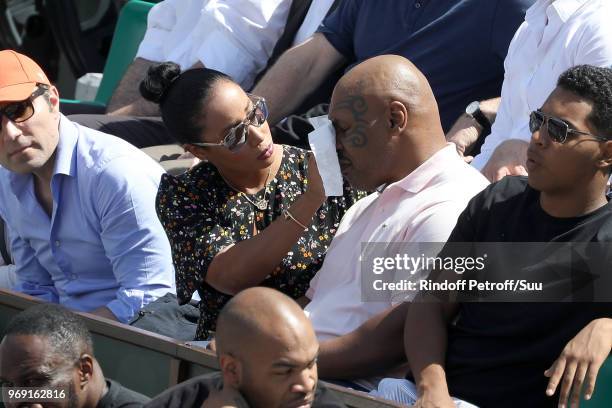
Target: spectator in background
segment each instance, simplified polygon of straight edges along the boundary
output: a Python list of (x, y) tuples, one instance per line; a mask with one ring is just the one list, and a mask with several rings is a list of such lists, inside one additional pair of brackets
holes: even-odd
[[(11, 320), (6, 328), (5, 335), (0, 345), (0, 382), (4, 391), (16, 387), (35, 387), (42, 390), (53, 388), (65, 393), (65, 398), (55, 400), (53, 406), (76, 408), (141, 408), (150, 398), (130, 390), (110, 379), (106, 379), (100, 366), (94, 355), (92, 338), (82, 318), (58, 305), (42, 304), (30, 308), (18, 314)], [(23, 403), (13, 404), (5, 400), (7, 407), (23, 406)]]
[[(307, 41), (287, 51), (259, 82), (252, 92), (267, 98), (271, 109), (270, 123), (274, 125), (286, 116), (295, 112), (308, 95), (316, 89), (331, 74), (346, 63), (349, 68), (373, 56), (384, 54), (397, 54), (410, 59), (423, 73), (430, 83), (439, 106), (443, 129), (447, 131), (469, 102), (499, 96), (503, 77), (503, 62), (512, 36), (523, 19), (525, 11), (535, 0), (458, 0), (442, 1), (420, 0), (392, 0), (386, 1), (353, 0), (342, 2), (323, 22), (317, 33)], [(301, 140), (274, 137), (280, 143), (307, 144), (304, 133)]]
[(135, 60), (129, 68), (110, 100), (107, 112), (112, 115), (159, 116), (159, 110), (157, 106), (143, 99), (139, 94), (137, 85), (144, 77), (149, 66), (157, 62), (171, 61), (179, 65), (182, 70), (197, 67), (205, 67), (224, 72), (245, 89), (250, 88), (257, 73), (264, 68), (277, 40), (281, 36), (291, 3), (289, 0), (251, 0), (246, 2), (234, 0), (208, 1), (198, 0), (165, 0), (155, 5), (149, 13), (146, 33), (138, 49)]
[(147, 30), (138, 50), (136, 57), (121, 80), (110, 101), (107, 110), (108, 115), (70, 115), (71, 119), (83, 125), (118, 136), (139, 147), (176, 143), (176, 136), (168, 133), (161, 120), (158, 106), (142, 98), (138, 90), (138, 85), (152, 64), (169, 61), (178, 64), (183, 71), (190, 68), (205, 67), (225, 73), (246, 90), (251, 89), (257, 74), (265, 68), (276, 44), (283, 32), (293, 2), (299, 3), (297, 9), (306, 8), (311, 4), (303, 23), (297, 31), (295, 41), (301, 41), (312, 34), (332, 4), (333, 0), (223, 0), (166, 0), (154, 6), (149, 13)]
[[(612, 27), (609, 23), (609, 17), (612, 13), (612, 2), (605, 0), (538, 0), (527, 12), (525, 20), (516, 33), (510, 45), (504, 65), (505, 75), (499, 108), (486, 106), (482, 110), (492, 123), (491, 134), (486, 138), (479, 155), (471, 163), (493, 182), (506, 175), (526, 175), (526, 152), (531, 134), (528, 123), (530, 112), (540, 107), (555, 87), (556, 80), (561, 73), (573, 66), (584, 64), (606, 67), (612, 65)], [(456, 142), (461, 153), (473, 142), (482, 127), (471, 118), (465, 116), (448, 135), (449, 140)]]
[(14, 290), (75, 309), (126, 322), (144, 305), (174, 289), (174, 274), (169, 243), (155, 212), (155, 195), (163, 170), (146, 155), (124, 141), (74, 124), (59, 113), (59, 95), (38, 65), (27, 57), (10, 50), (0, 51), (0, 117), (1, 121), (0, 164), (0, 217), (5, 220), (11, 240), (11, 249), (16, 269), (17, 283)]
[(247, 289), (230, 300), (219, 316), (216, 347), (221, 372), (193, 378), (166, 391), (146, 404), (147, 408), (232, 407), (270, 408), (293, 407), (338, 408), (346, 406), (339, 401), (318, 381), (317, 370), (318, 343), (311, 324), (297, 303), (281, 293), (271, 289), (258, 287)]
[[(404, 317), (411, 298), (397, 297), (387, 291), (388, 298), (380, 301), (361, 301), (367, 289), (362, 287), (362, 260), (364, 253), (361, 243), (380, 243), (376, 252), (384, 254), (389, 243), (405, 242), (416, 243), (445, 243), (460, 212), (471, 198), (488, 184), (484, 177), (457, 156), (454, 145), (445, 142), (435, 99), (426, 78), (413, 64), (401, 56), (379, 56), (365, 61), (346, 73), (337, 84), (332, 97), (329, 116), (334, 124), (340, 165), (344, 176), (354, 188), (376, 192), (352, 205), (342, 220), (321, 268), (311, 282), (306, 296), (310, 301), (304, 309), (312, 322), (321, 345), (320, 354), (320, 376), (325, 379), (360, 380), (350, 385), (369, 390), (376, 386), (376, 376), (388, 374), (404, 360), (402, 336)], [(416, 281), (423, 277), (416, 273), (410, 277)]]

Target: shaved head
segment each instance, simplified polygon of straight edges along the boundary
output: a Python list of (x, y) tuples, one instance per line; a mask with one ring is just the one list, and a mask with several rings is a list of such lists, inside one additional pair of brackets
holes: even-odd
[(294, 342), (295, 337), (315, 337), (311, 323), (297, 303), (287, 296), (275, 290), (261, 287), (244, 290), (230, 300), (219, 315), (216, 334), (217, 348), (220, 352), (233, 352), (247, 348), (257, 348), (260, 343), (273, 341), (278, 343), (287, 342)]
[(334, 92), (351, 95), (368, 95), (382, 99), (394, 99), (406, 103), (410, 108), (411, 112), (425, 112), (438, 113), (437, 104), (429, 83), (422, 73), (410, 61), (403, 57), (395, 55), (384, 55), (369, 59), (356, 66), (345, 74), (339, 81)]
[(313, 400), (317, 381), (316, 361), (318, 352), (318, 343), (311, 323), (297, 303), (287, 296), (275, 290), (262, 287), (246, 289), (233, 297), (222, 310), (217, 321), (216, 344), (219, 360), (225, 383), (239, 390), (252, 407), (275, 407), (299, 405), (308, 405)]
[[(329, 114), (336, 131), (336, 146), (343, 175), (353, 187), (371, 191), (382, 185), (400, 180), (445, 146), (446, 142), (440, 121), (437, 104), (429, 83), (422, 73), (406, 58), (394, 55), (383, 55), (366, 60), (353, 68), (342, 77), (335, 87), (330, 104)], [(374, 157), (385, 157), (384, 161), (371, 160)]]

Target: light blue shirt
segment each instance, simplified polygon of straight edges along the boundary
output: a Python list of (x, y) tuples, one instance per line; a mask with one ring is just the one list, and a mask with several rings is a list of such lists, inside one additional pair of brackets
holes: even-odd
[(155, 212), (155, 197), (163, 169), (144, 153), (122, 140), (78, 125), (62, 116), (60, 120), (60, 134), (51, 185), (54, 204), (50, 218), (35, 197), (33, 175), (16, 174), (0, 167), (0, 216), (5, 220), (10, 232), (12, 253), (16, 267), (17, 283), (14, 290), (81, 311), (91, 311), (106, 305), (121, 322), (128, 322), (143, 306), (168, 292), (175, 292), (174, 273), (169, 242)]

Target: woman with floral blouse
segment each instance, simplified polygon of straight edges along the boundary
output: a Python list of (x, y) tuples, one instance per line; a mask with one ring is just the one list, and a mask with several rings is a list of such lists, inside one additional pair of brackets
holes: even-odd
[(164, 63), (152, 67), (140, 87), (144, 97), (160, 104), (163, 120), (167, 128), (183, 145), (186, 149), (203, 162), (180, 176), (163, 175), (156, 203), (159, 217), (166, 231), (171, 245), (176, 272), (177, 294), (180, 305), (189, 302), (196, 290), (202, 299), (199, 305), (200, 312), (196, 340), (208, 339), (214, 330), (218, 313), (231, 296), (246, 288), (254, 286), (270, 286), (296, 299), (304, 296), (311, 280), (320, 266), (341, 218), (347, 209), (360, 197), (345, 185), (345, 196), (326, 198), (314, 159), (304, 150), (293, 147), (274, 144), (266, 120), (268, 112), (264, 98), (247, 94), (225, 74), (205, 68), (189, 70), (182, 73), (176, 64)]

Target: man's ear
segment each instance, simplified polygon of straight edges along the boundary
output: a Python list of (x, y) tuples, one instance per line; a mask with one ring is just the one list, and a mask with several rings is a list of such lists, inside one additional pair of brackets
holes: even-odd
[(86, 385), (91, 381), (94, 374), (94, 367), (95, 365), (93, 357), (87, 354), (83, 354), (80, 358), (78, 367), (79, 371), (79, 383), (82, 389)]
[(605, 142), (601, 143), (601, 156), (596, 165), (603, 170), (608, 169), (607, 173), (612, 166), (612, 140)]
[(48, 98), (50, 106), (52, 111), (56, 111), (59, 112), (60, 99), (58, 90), (55, 86), (51, 86), (48, 91), (49, 98)]
[(219, 354), (219, 363), (221, 372), (222, 372), (224, 384), (230, 386), (235, 389), (239, 389), (242, 382), (243, 373), (243, 369), (242, 364), (239, 360), (232, 355), (227, 353)]
[(408, 113), (405, 105), (398, 101), (394, 101), (389, 104), (389, 118), (388, 116), (389, 125), (393, 134), (398, 134), (403, 132), (407, 128)]

